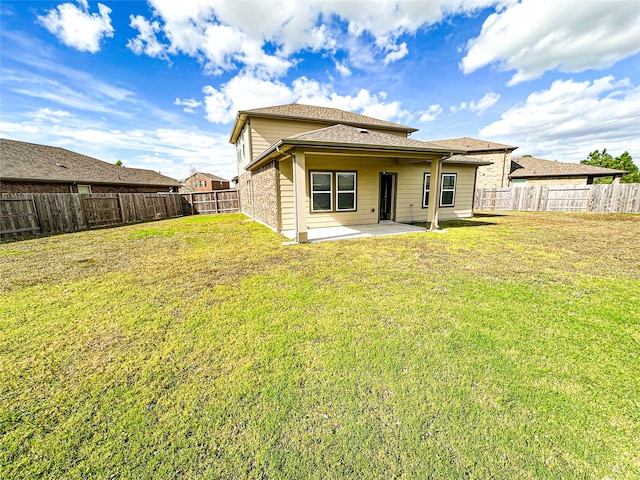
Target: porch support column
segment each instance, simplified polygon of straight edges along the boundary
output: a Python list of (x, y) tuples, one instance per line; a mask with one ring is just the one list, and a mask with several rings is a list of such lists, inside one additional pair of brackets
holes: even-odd
[(439, 230), (438, 219), (438, 214), (441, 185), (441, 166), (442, 158), (431, 160), (430, 177), (429, 206), (428, 205), (427, 220), (429, 231)]
[(297, 243), (306, 243), (308, 240), (306, 202), (306, 164), (305, 153), (301, 151), (297, 151), (293, 156), (293, 177), (295, 224), (295, 238)]

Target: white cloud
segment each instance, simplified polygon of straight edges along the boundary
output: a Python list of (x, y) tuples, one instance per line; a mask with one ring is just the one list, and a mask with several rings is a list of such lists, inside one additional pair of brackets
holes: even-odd
[(403, 42), (402, 44), (394, 46), (391, 52), (386, 55), (384, 59), (383, 63), (386, 67), (390, 63), (399, 60), (409, 54), (406, 44)]
[(436, 120), (439, 115), (443, 112), (443, 108), (438, 104), (434, 104), (429, 106), (429, 107), (426, 111), (418, 112), (421, 116), (420, 115), (419, 121), (423, 123), (430, 122)]
[(140, 32), (136, 38), (128, 40), (127, 45), (134, 53), (138, 55), (145, 54), (151, 57), (164, 59), (168, 59), (167, 50), (167, 46), (159, 42), (156, 36), (160, 31), (160, 24), (156, 21), (151, 22), (139, 15), (136, 16), (130, 15), (130, 27), (136, 29)]
[(257, 78), (250, 74), (246, 73), (237, 76), (221, 86), (219, 90), (211, 86), (205, 86), (203, 90), (205, 94), (205, 108), (207, 112), (206, 119), (215, 123), (229, 123), (234, 119), (237, 111), (252, 108), (266, 103), (274, 105), (292, 103), (296, 99), (293, 91), (283, 83), (278, 81), (273, 81)]
[(237, 111), (254, 108), (258, 105), (262, 106), (298, 103), (338, 108), (359, 113), (365, 115), (396, 122), (408, 122), (413, 117), (412, 113), (402, 107), (399, 101), (386, 102), (386, 92), (372, 93), (365, 89), (361, 89), (355, 96), (345, 95), (337, 95), (329, 85), (302, 77), (294, 80), (290, 86), (280, 81), (266, 80), (247, 73), (243, 73), (233, 78), (218, 89), (211, 86), (204, 86), (206, 119), (214, 123), (228, 123), (234, 120)]
[(487, 110), (498, 102), (501, 96), (494, 92), (490, 92), (486, 94), (478, 101), (473, 100), (469, 102), (464, 101), (457, 105), (451, 106), (449, 108), (450, 112), (453, 114), (469, 109), (471, 111), (475, 112), (479, 115), (483, 114)]
[(476, 112), (479, 116), (483, 113), (489, 108), (496, 104), (500, 100), (500, 95), (493, 92), (489, 92), (484, 96), (477, 102), (473, 101), (470, 102), (469, 107), (470, 110)]
[(524, 103), (513, 107), (501, 115), (501, 119), (479, 130), (480, 136), (520, 146), (520, 151), (544, 158), (575, 161), (586, 158), (587, 154), (596, 149), (606, 148), (613, 153), (628, 150), (636, 160), (640, 158), (640, 87), (632, 85), (628, 79), (617, 81), (611, 76), (605, 76), (592, 82), (556, 81), (548, 89), (531, 93)]
[(456, 105), (449, 107), (451, 113), (455, 114), (456, 113), (460, 111), (466, 110), (468, 106), (467, 102), (462, 102), (458, 105)]
[(620, 60), (640, 51), (638, 39), (638, 25), (640, 21), (640, 5), (637, 1), (615, 0), (594, 0), (590, 1), (574, 0), (525, 0), (510, 6), (501, 12), (490, 15), (485, 21), (479, 36), (468, 42), (466, 55), (459, 66), (466, 74), (488, 65), (497, 64), (500, 71), (517, 71), (508, 83), (512, 85), (539, 77), (547, 70), (558, 69), (562, 72), (579, 72), (589, 69), (600, 69), (608, 67)]
[(100, 50), (100, 41), (105, 37), (113, 37), (114, 31), (110, 17), (111, 9), (103, 4), (98, 4), (99, 14), (90, 14), (88, 0), (78, 0), (80, 8), (71, 3), (63, 3), (43, 16), (38, 16), (40, 23), (66, 45), (81, 51), (87, 51), (91, 53), (95, 53)]
[[(121, 117), (131, 116), (131, 106), (137, 102), (132, 91), (113, 86), (87, 73), (59, 66), (57, 70), (60, 80), (54, 80), (49, 77), (37, 75), (25, 72), (19, 72), (8, 78), (3, 78), (3, 88), (30, 97), (51, 101), (68, 108), (74, 108), (80, 110), (112, 114)], [(44, 70), (55, 69), (55, 65), (44, 62), (40, 65)], [(126, 104), (127, 108), (122, 109), (122, 101)]]
[(202, 105), (202, 102), (194, 99), (185, 99), (175, 98), (174, 105), (186, 107), (182, 110), (188, 113), (195, 113), (194, 109)]
[[(307, 50), (332, 56), (339, 51), (346, 53), (351, 66), (362, 67), (387, 65), (408, 55), (409, 49), (401, 37), (415, 34), (419, 28), (439, 22), (449, 15), (460, 13), (466, 14), (491, 5), (507, 3), (513, 0), (443, 0), (424, 2), (409, 0), (387, 1), (353, 1), (347, 2), (319, 0), (284, 0), (257, 2), (241, 2), (205, 0), (148, 0), (153, 9), (153, 22), (138, 16), (131, 26), (139, 30), (138, 37), (129, 41), (129, 48), (138, 53), (157, 56), (165, 52), (169, 55), (181, 53), (201, 59), (207, 72), (216, 74), (237, 69), (246, 69), (257, 72), (264, 78), (274, 78), (285, 74), (295, 62), (294, 53)], [(345, 75), (347, 62), (335, 63), (341, 74)], [(160, 35), (166, 43), (159, 41)]]
[(350, 76), (352, 73), (351, 71), (345, 63), (339, 62), (335, 62), (336, 69), (341, 76), (346, 77)]
[(61, 110), (52, 110), (48, 108), (41, 108), (31, 114), (33, 119), (37, 122), (49, 121), (51, 122), (58, 123), (65, 119), (69, 118), (73, 115), (69, 112)]

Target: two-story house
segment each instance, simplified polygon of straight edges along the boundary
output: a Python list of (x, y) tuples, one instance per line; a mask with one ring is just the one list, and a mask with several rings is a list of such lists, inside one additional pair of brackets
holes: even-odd
[(308, 229), (346, 225), (361, 225), (382, 222), (428, 222), (429, 228), (436, 229), (438, 220), (471, 217), (477, 167), (492, 163), (481, 156), (466, 155), (466, 149), (411, 139), (414, 128), (338, 109), (297, 104), (238, 111), (229, 141), (237, 146), (238, 184), (241, 208), (244, 213), (278, 231), (292, 231), (297, 242), (307, 242)]

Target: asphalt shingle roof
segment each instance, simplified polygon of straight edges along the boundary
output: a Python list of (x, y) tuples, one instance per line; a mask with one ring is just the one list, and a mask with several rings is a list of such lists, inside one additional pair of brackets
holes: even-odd
[(611, 176), (624, 174), (629, 172), (624, 171), (582, 164), (561, 162), (541, 159), (533, 157), (520, 157), (512, 159), (510, 178), (517, 178), (539, 177), (560, 176)]
[(209, 180), (213, 180), (215, 182), (227, 182), (230, 180), (226, 180), (223, 178), (218, 176), (211, 173), (197, 172), (201, 175), (208, 178)]
[(321, 142), (341, 144), (366, 145), (374, 145), (425, 149), (429, 149), (439, 151), (447, 151), (448, 148), (434, 143), (416, 140), (409, 138), (341, 124), (328, 127), (283, 138), (284, 143), (288, 140)]
[(376, 127), (398, 130), (409, 132), (415, 132), (417, 129), (407, 126), (351, 112), (335, 108), (315, 106), (300, 104), (288, 104), (283, 105), (240, 111), (238, 114), (245, 114), (251, 116), (265, 116), (282, 117), (303, 120), (311, 120), (353, 125)]
[(328, 127), (283, 138), (274, 144), (251, 163), (248, 168), (254, 167), (262, 163), (264, 159), (276, 153), (280, 147), (299, 145), (315, 146), (333, 148), (354, 148), (388, 150), (393, 151), (396, 156), (423, 154), (439, 154), (443, 155), (452, 154), (444, 163), (456, 163), (476, 165), (487, 165), (491, 163), (478, 157), (459, 155), (460, 151), (431, 142), (421, 141), (401, 136), (339, 124)]
[(115, 165), (61, 148), (5, 139), (0, 139), (0, 179), (26, 181), (43, 181), (68, 183), (73, 182), (95, 184), (133, 185), (146, 186), (179, 187), (181, 182), (151, 170), (123, 167)]
[(491, 151), (495, 150), (499, 151), (510, 150), (515, 150), (517, 147), (484, 140), (476, 139), (469, 137), (462, 137), (462, 138), (435, 140), (431, 142), (434, 143), (439, 144), (448, 148), (452, 148), (465, 151), (469, 153), (474, 152), (487, 151)]

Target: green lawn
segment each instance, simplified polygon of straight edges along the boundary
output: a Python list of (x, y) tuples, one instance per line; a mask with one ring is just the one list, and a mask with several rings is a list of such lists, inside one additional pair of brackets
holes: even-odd
[(640, 477), (640, 217), (630, 215), (516, 214), (442, 224), (448, 231), (284, 247), (282, 237), (240, 215), (193, 217), (0, 244), (0, 478), (314, 478), (444, 478), (628, 479)]

